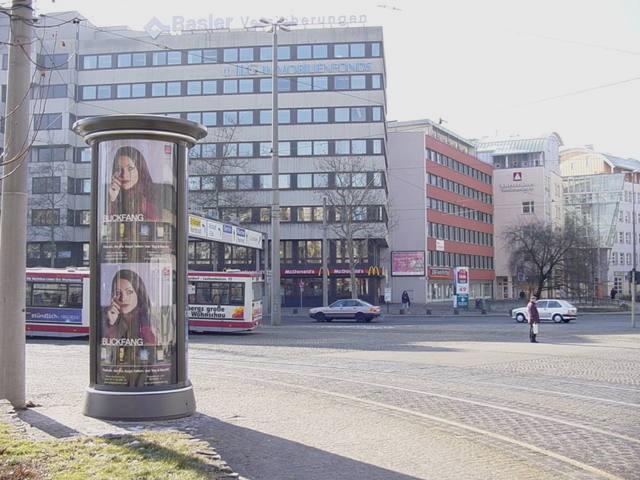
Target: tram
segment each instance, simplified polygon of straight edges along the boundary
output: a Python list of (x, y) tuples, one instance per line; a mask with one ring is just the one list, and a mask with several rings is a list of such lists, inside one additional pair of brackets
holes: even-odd
[[(264, 276), (262, 272), (200, 272), (190, 271), (188, 275), (188, 309), (187, 316), (190, 332), (237, 332), (254, 330), (262, 321), (262, 309), (264, 293)], [(90, 274), (88, 268), (26, 268), (26, 336), (69, 337), (88, 336), (90, 327), (89, 298), (89, 282)]]
[(197, 332), (235, 332), (252, 330), (262, 322), (264, 289), (264, 276), (262, 272), (246, 272), (238, 271), (216, 272), (193, 272), (189, 273), (188, 294), (188, 318), (190, 331)]
[(89, 270), (85, 268), (69, 268), (65, 269), (49, 268), (26, 268), (26, 332), (28, 336), (41, 336), (64, 337), (85, 336), (89, 335)]

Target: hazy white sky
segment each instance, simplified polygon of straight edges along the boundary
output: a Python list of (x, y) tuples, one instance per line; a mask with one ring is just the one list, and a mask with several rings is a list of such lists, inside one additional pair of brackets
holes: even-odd
[(640, 0), (431, 0), (323, 0), (319, 2), (276, 0), (267, 1), (237, 0), (226, 2), (207, 0), (162, 1), (158, 0), (33, 0), (38, 13), (77, 10), (97, 26), (124, 25), (140, 30), (154, 16), (168, 25), (176, 15), (194, 19), (212, 17), (232, 18), (231, 28), (241, 28), (248, 18), (365, 15), (367, 26), (383, 26), (386, 56), (389, 120), (444, 119), (446, 128), (469, 138), (488, 136), (535, 135), (556, 131), (567, 147), (593, 145), (596, 150), (622, 157), (640, 157)]

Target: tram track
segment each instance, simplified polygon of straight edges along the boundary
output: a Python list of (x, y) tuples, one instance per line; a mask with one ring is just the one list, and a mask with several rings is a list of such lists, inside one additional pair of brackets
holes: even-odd
[[(578, 388), (585, 387), (606, 390), (613, 390), (627, 393), (631, 396), (635, 396), (638, 400), (634, 402), (617, 400), (600, 396), (595, 396), (563, 391), (558, 388), (550, 389), (502, 383), (493, 378), (484, 381), (465, 379), (465, 383), (480, 386), (503, 388), (547, 395), (554, 395), (579, 400), (583, 400), (640, 409), (640, 388), (615, 385), (607, 385), (588, 382), (578, 382), (564, 379), (556, 381), (559, 387), (570, 386)], [(369, 369), (359, 369), (353, 365), (345, 366), (324, 364), (320, 367), (319, 364), (284, 361), (267, 361), (260, 358), (260, 364), (285, 367), (316, 368), (344, 371), (350, 374), (359, 373), (370, 375), (389, 375), (398, 373), (397, 369), (373, 371)], [(248, 365), (256, 363), (255, 359), (243, 360), (238, 358), (224, 359), (218, 357), (215, 362), (227, 362), (236, 365), (243, 364)], [(408, 375), (408, 370), (402, 369), (403, 375)], [(198, 360), (197, 356), (191, 355), (192, 360)]]
[[(277, 387), (303, 391), (311, 395), (337, 399), (356, 405), (366, 405), (410, 421), (420, 420), (436, 423), (448, 429), (462, 430), (475, 435), (552, 459), (601, 478), (616, 479), (640, 477), (629, 476), (630, 472), (611, 467), (606, 460), (596, 461), (583, 451), (585, 438), (594, 443), (608, 445), (608, 451), (631, 451), (633, 455), (640, 456), (640, 439), (593, 424), (567, 417), (536, 412), (526, 406), (519, 408), (489, 401), (432, 390), (401, 386), (383, 381), (370, 381), (354, 379), (354, 368), (337, 368), (349, 376), (318, 373), (318, 369), (336, 371), (331, 366), (310, 364), (306, 362), (267, 362), (271, 367), (265, 367), (265, 361), (261, 361), (261, 366), (251, 365), (256, 360), (228, 359), (217, 358), (216, 362), (228, 365), (229, 372), (217, 371), (214, 376), (243, 382), (252, 381)], [(559, 391), (467, 380), (478, 388), (489, 387), (553, 396), (564, 393)], [(640, 404), (631, 402), (617, 402), (606, 398), (569, 394), (574, 400), (633, 410), (636, 415)], [(197, 364), (209, 364), (211, 360), (192, 351), (191, 362)], [(375, 372), (362, 370), (361, 372), (380, 378), (395, 374), (391, 371)], [(570, 442), (568, 448), (561, 439), (555, 438), (554, 431)], [(316, 369), (310, 373), (300, 369)]]

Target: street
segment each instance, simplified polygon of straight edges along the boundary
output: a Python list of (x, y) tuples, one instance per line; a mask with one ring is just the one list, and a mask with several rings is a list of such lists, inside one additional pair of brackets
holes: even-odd
[[(640, 478), (640, 329), (631, 328), (629, 314), (585, 314), (569, 324), (542, 323), (537, 344), (528, 343), (528, 327), (503, 316), (390, 316), (365, 324), (346, 322), (317, 323), (304, 315), (285, 317), (281, 326), (264, 325), (251, 334), (190, 336), (189, 369), (198, 404), (198, 413), (189, 418), (157, 423), (184, 430), (210, 443), (237, 474), (254, 480), (293, 479), (308, 480), (325, 479), (531, 479)], [(79, 416), (88, 376), (88, 347), (85, 341), (29, 340), (27, 347), (27, 398), (42, 406), (32, 409), (76, 431), (100, 430), (97, 420)], [(140, 423), (110, 422), (111, 428), (140, 428)]]

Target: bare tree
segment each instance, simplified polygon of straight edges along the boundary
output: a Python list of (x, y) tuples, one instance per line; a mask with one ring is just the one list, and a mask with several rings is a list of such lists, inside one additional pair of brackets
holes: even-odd
[(189, 164), (189, 176), (200, 176), (202, 182), (199, 190), (190, 192), (190, 202), (195, 206), (189, 209), (195, 213), (200, 213), (204, 212), (218, 219), (222, 219), (222, 209), (229, 207), (245, 206), (249, 205), (249, 194), (241, 189), (225, 191), (223, 187), (223, 178), (227, 175), (235, 175), (249, 172), (250, 161), (245, 157), (239, 157), (236, 144), (232, 140), (237, 137), (239, 127), (235, 125), (214, 129), (216, 150), (212, 156), (210, 152), (203, 151), (198, 158), (191, 158)]
[(327, 200), (327, 207), (334, 214), (328, 227), (337, 238), (346, 242), (346, 248), (349, 261), (351, 294), (353, 298), (358, 298), (358, 293), (356, 278), (356, 266), (365, 259), (355, 246), (358, 240), (386, 237), (387, 229), (382, 211), (382, 205), (386, 204), (386, 192), (376, 180), (377, 172), (373, 172), (362, 158), (346, 157), (331, 157), (323, 161), (323, 167), (335, 176), (335, 188), (322, 194)]
[(566, 287), (567, 274), (572, 271), (575, 276), (575, 264), (580, 262), (579, 251), (585, 247), (584, 230), (575, 219), (569, 217), (562, 228), (549, 224), (537, 219), (525, 224), (516, 225), (505, 231), (504, 238), (510, 250), (510, 265), (512, 272), (519, 276), (523, 275), (525, 280), (529, 285), (533, 294), (539, 296), (543, 290), (550, 290)]
[(30, 237), (44, 239), (49, 246), (50, 260), (50, 267), (54, 267), (58, 249), (57, 241), (62, 240), (66, 228), (62, 223), (62, 210), (67, 204), (67, 196), (62, 187), (62, 178), (65, 171), (64, 162), (51, 161), (38, 163), (31, 169), (32, 183), (32, 189), (30, 197), (31, 223), (28, 227), (30, 231)]

